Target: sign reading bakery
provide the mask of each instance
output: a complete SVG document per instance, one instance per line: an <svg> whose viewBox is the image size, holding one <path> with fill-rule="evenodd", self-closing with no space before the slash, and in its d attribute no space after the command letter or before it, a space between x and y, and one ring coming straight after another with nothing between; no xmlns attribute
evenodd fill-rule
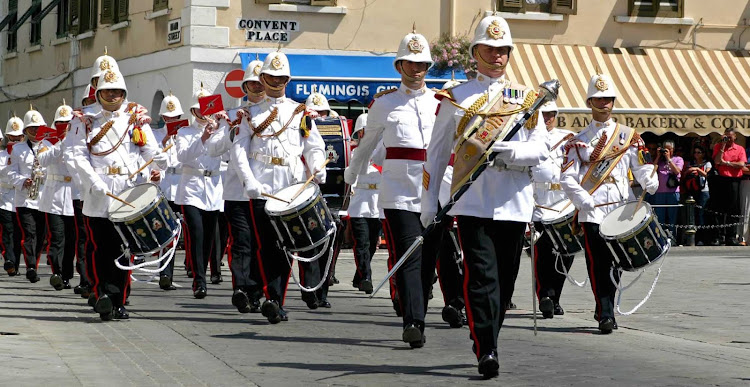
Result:
<svg viewBox="0 0 750 387"><path fill-rule="evenodd" d="M650 132L656 134L674 133L680 135L694 133L703 135L713 132L723 133L725 129L732 128L744 135L750 135L750 115L746 114L647 114L619 113L615 111L611 116L615 121L633 128L640 132ZM591 114L561 112L558 116L557 127L577 131L587 126L591 121Z"/></svg>
<svg viewBox="0 0 750 387"><path fill-rule="evenodd" d="M246 40L256 42L277 42L286 43L290 41L291 32L300 32L299 22L291 20L274 20L247 18L248 19L237 18L237 28L245 31Z"/></svg>

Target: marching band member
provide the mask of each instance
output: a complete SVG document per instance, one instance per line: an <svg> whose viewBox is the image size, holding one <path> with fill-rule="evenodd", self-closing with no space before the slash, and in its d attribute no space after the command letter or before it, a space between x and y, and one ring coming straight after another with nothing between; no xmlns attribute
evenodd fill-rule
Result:
<svg viewBox="0 0 750 387"><path fill-rule="evenodd" d="M539 109L548 132L548 143L550 147L550 157L539 165L531 168L536 206L532 217L535 227L541 234L534 244L533 261L537 296L539 300L539 308L545 318L552 318L556 315L563 315L564 311L559 302L562 289L567 277L558 271L557 255L559 255L566 272L570 270L573 262L574 255L567 254L563 251L557 251L548 233L544 231L542 223L543 210L540 206L548 208L567 198L560 185L560 175L563 163L565 142L575 134L570 131L556 128L558 108L555 102L551 100Z"/></svg>
<svg viewBox="0 0 750 387"><path fill-rule="evenodd" d="M46 169L47 175L39 202L39 210L45 214L48 231L50 235L48 256L51 261L52 275L49 282L56 290L71 289L69 281L73 278L77 239L73 200L80 199L80 194L73 181L73 176L63 158L63 140L67 132L68 125L73 116L71 107L63 104L56 110L53 125L66 125L65 133L58 133L59 137L42 139L38 154L39 164Z"/></svg>
<svg viewBox="0 0 750 387"><path fill-rule="evenodd" d="M498 154L493 166L486 169L471 185L449 213L457 218L460 241L464 256L464 288L468 322L474 344L473 349L479 361L478 371L486 378L498 375L497 340L517 273L526 224L531 220L533 208L533 189L530 183L528 168L538 164L547 157L546 131L542 122L531 121L508 141L497 140L490 148ZM478 23L469 53L478 63L478 77L437 95L442 98L425 167L422 215L422 224L427 225L432 222L438 209L439 186L453 150L459 139L463 141L468 122L476 112L490 110L500 115L484 121L456 151L453 173L453 190L458 189L480 158L489 139L508 125L513 125L522 115L526 100L534 98L534 90L510 81L505 72L513 46L511 35L507 22L499 16L487 16Z"/></svg>
<svg viewBox="0 0 750 387"><path fill-rule="evenodd" d="M214 241L218 215L222 192L220 170L221 158L208 156L205 142L219 129L215 118L201 115L199 99L210 94L202 87L193 95L194 103L190 109L194 119L192 125L179 129L176 139L177 160L182 163L182 172L175 201L181 208L187 230L186 243L186 250L190 250L191 264L193 271L193 293L195 298L200 299L206 297L206 271Z"/></svg>
<svg viewBox="0 0 750 387"><path fill-rule="evenodd" d="M259 78L265 89L268 99L250 108L250 121L244 119L240 126L239 133L232 148L233 156L237 162L237 170L247 195L250 199L250 216L254 231L252 245L255 257L264 271L263 279L266 298L260 310L272 324L288 320L283 308L287 284L290 273L290 265L284 252L277 244L277 236L265 211L265 200L263 193L273 193L305 179L305 168L311 172L317 182L325 182L326 170L322 166L325 159L324 142L314 123L305 114L305 106L285 97L285 88L291 78L288 59L282 52L272 52L265 58ZM306 167L301 160L301 155L305 159ZM308 278L312 283L316 278Z"/></svg>
<svg viewBox="0 0 750 387"><path fill-rule="evenodd" d="M8 120L5 130L5 136L0 143L0 228L2 235L2 253L5 260L4 265L4 270L11 276L15 276L18 270L20 251L20 244L16 242L19 233L15 211L15 187L10 178L11 154L13 145L23 140L23 122L20 118L13 116Z"/></svg>
<svg viewBox="0 0 750 387"><path fill-rule="evenodd" d="M378 199L378 186L381 180L381 172L375 165L382 165L385 157L385 149L381 142L376 148L367 167L366 173L359 174L351 196L348 211L353 239L353 250L356 269L352 283L355 288L363 291L367 294L371 294L373 290L371 262L377 249L381 228L381 223L379 218L380 212L377 205ZM352 148L356 147L367 123L367 112L357 118L350 143Z"/></svg>
<svg viewBox="0 0 750 387"><path fill-rule="evenodd" d="M182 173L182 164L177 158L177 151L174 145L176 134L169 133L166 124L171 122L179 120L184 113L182 109L179 99L170 93L162 101L159 112L166 125L163 128L153 129L154 137L160 141L160 146L163 149L171 145L173 146L165 152L168 158L166 171L161 172L153 170L151 180L157 182L160 188L174 213L182 213L180 207L175 202ZM159 285L162 290L175 290L176 288L172 283L174 271L174 260L173 258L160 274ZM190 267L187 263L185 267Z"/></svg>
<svg viewBox="0 0 750 387"><path fill-rule="evenodd" d="M423 231L419 218L421 209L422 171L427 147L430 142L437 104L434 92L425 86L424 77L433 63L428 42L422 35L412 32L402 39L393 65L401 75L401 84L398 89L392 89L376 95L369 112L367 126L360 139L358 148L345 172L345 181L351 185L356 185L356 177L366 171L372 152L379 143L383 142L386 150L378 202L379 208L383 209L390 230L389 242L393 242L397 258L401 257L407 249ZM396 280L403 320L402 340L414 348L421 348L424 344L424 326L428 295L433 283L436 253L423 251L435 247L437 243L429 241L418 249L396 274Z"/></svg>
<svg viewBox="0 0 750 387"><path fill-rule="evenodd" d="M21 248L23 252L27 268L26 277L32 283L38 282L39 278L37 273L39 261L46 235L46 224L44 214L38 210L38 198L44 182L44 168L39 165L38 154L40 143L35 139L39 127L46 124L40 113L32 108L24 115L24 126L23 130L26 140L18 143L13 148L10 160L9 176L16 188L14 202L17 212L16 214L21 228Z"/></svg>
<svg viewBox="0 0 750 387"><path fill-rule="evenodd" d="M252 239L247 236L255 233L248 219L251 219L249 201L236 168L237 164L236 160L231 153L232 142L241 121L248 117L250 108L266 100L264 88L258 78L261 72L263 61L255 60L249 63L245 70L242 87L248 99L248 105L227 111L227 120L221 121L221 126L218 132L207 141L208 155L214 157L221 157L227 160L228 166L222 177L224 208L229 227L229 265L232 276L232 285L233 289L232 304L242 313L259 312L263 283L257 259L253 259L251 245Z"/></svg>
<svg viewBox="0 0 750 387"><path fill-rule="evenodd" d="M121 239L112 222L108 220L108 209L112 199L107 194L115 195L135 184L127 177L138 169L138 162L141 157L146 160L152 159L160 169L167 169L167 155L160 151L149 125L150 119L141 105L127 101L127 89L123 75L115 70L109 69L100 74L96 94L97 104L84 108L81 115L73 118L65 146L71 146L71 152L65 155L72 160L81 178L84 197L83 211L87 228L87 260L90 278L94 280L95 308L102 320L125 319L130 317L124 306L130 282L130 272L118 269L113 261L123 257L120 244L116 242Z"/></svg>
<svg viewBox="0 0 750 387"><path fill-rule="evenodd" d="M327 99L323 94L313 91L306 100L305 105L312 118L325 117L338 117L338 115L335 111L331 109L329 103Z"/></svg>
<svg viewBox="0 0 750 387"><path fill-rule="evenodd" d="M612 109L617 95L613 80L608 75L597 72L588 84L586 105L592 109L592 122L566 145L567 153L565 166L561 176L562 188L578 210L578 219L584 230L586 263L596 304L595 318L598 322L601 333L608 334L617 327L614 315L614 300L616 288L610 279L610 270L615 259L599 233L599 226L604 217L621 203L634 197L628 178L628 168L632 171L633 176L648 193L654 194L659 187L658 177L652 173L653 165L647 162L645 144L635 130L615 122L611 119ZM620 280L616 270L613 275L616 282Z"/></svg>

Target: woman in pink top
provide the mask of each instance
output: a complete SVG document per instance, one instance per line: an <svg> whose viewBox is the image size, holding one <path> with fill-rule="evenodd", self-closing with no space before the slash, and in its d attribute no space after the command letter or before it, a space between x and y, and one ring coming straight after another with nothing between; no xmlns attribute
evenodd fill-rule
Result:
<svg viewBox="0 0 750 387"><path fill-rule="evenodd" d="M673 156L675 145L673 141L667 139L658 151L656 161L658 165L657 172L659 183L659 187L657 191L654 195L649 195L647 201L653 205L675 205L679 204L680 194L679 185L680 175L684 165L683 159L678 156ZM658 218L660 223L672 225L667 227L674 237L676 236L674 224L677 222L678 207L655 207L654 210Z"/></svg>

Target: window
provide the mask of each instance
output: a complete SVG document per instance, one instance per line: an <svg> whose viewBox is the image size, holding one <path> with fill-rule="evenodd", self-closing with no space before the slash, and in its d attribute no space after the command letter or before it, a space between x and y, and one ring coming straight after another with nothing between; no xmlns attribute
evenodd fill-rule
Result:
<svg viewBox="0 0 750 387"><path fill-rule="evenodd" d="M69 27L71 34L75 35L96 29L97 23L97 0L69 0L69 12L70 18Z"/></svg>
<svg viewBox="0 0 750 387"><path fill-rule="evenodd" d="M61 0L57 6L57 27L56 34L58 38L62 37L67 36L70 29L70 0Z"/></svg>
<svg viewBox="0 0 750 387"><path fill-rule="evenodd" d="M129 20L128 19L128 0L101 0L101 11L100 20L101 24L115 24Z"/></svg>
<svg viewBox="0 0 750 387"><path fill-rule="evenodd" d="M30 36L29 41L31 46L37 45L41 44L41 19L38 17L42 14L41 0L34 0L32 7L34 9L31 14L31 25Z"/></svg>
<svg viewBox="0 0 750 387"><path fill-rule="evenodd" d="M498 0L498 11L518 13L535 12L561 14L577 14L577 0Z"/></svg>
<svg viewBox="0 0 750 387"><path fill-rule="evenodd" d="M166 9L168 9L168 0L154 0L153 3L153 9L152 9L154 12L159 11Z"/></svg>
<svg viewBox="0 0 750 387"><path fill-rule="evenodd" d="M7 47L6 45L7 52L15 52L17 48L17 28L15 28L18 20L18 0L10 0L9 3L8 27L7 42Z"/></svg>
<svg viewBox="0 0 750 387"><path fill-rule="evenodd" d="M682 18L684 15L684 0L629 0L628 7L629 16L654 17L669 17Z"/></svg>

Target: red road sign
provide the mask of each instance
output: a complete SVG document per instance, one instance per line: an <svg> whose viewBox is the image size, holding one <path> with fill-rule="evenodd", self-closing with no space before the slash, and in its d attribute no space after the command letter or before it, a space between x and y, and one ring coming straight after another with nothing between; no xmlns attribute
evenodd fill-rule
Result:
<svg viewBox="0 0 750 387"><path fill-rule="evenodd" d="M241 69L236 69L229 72L226 76L224 83L225 89L229 95L235 98L241 98L246 95L242 89L242 80L244 77L244 71Z"/></svg>

